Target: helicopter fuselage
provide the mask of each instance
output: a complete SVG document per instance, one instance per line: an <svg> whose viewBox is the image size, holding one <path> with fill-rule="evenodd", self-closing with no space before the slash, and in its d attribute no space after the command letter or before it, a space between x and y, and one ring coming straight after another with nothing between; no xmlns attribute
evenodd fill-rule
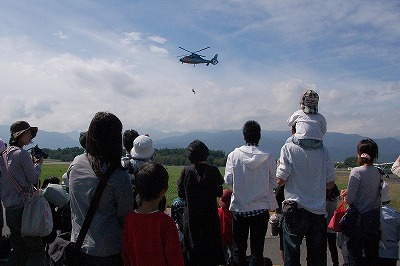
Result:
<svg viewBox="0 0 400 266"><path fill-rule="evenodd" d="M216 54L213 59L209 60L203 59L200 55L194 54L186 56L185 56L179 59L180 62L188 64L195 64L193 65L200 64L207 64L207 67L209 64L213 64L214 65L218 63L217 57L218 55Z"/></svg>

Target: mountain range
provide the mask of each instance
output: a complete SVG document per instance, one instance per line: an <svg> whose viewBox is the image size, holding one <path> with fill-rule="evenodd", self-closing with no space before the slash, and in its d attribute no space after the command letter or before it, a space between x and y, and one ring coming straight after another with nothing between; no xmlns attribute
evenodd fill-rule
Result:
<svg viewBox="0 0 400 266"><path fill-rule="evenodd" d="M144 130L140 133L146 132L152 137L155 149L170 148L186 148L189 143L195 139L201 140L212 150L222 150L227 154L235 148L244 144L243 138L241 130L218 130L210 131L172 132L167 133L155 130ZM346 158L352 156L356 156L356 147L358 142L362 139L367 137L354 134L347 134L331 132L327 132L324 137L324 146L328 148L332 158L335 161L342 161ZM54 149L70 147L80 147L79 140L79 132L76 131L67 133L49 132L40 130L34 141L34 145L38 144L40 148L45 148ZM290 131L262 131L262 137L259 145L261 149L271 152L276 159L279 157L280 149L290 135ZM379 149L379 162L392 162L400 155L400 140L396 138L390 138L373 139L377 142ZM0 138L7 143L9 139L9 126L0 125Z"/></svg>

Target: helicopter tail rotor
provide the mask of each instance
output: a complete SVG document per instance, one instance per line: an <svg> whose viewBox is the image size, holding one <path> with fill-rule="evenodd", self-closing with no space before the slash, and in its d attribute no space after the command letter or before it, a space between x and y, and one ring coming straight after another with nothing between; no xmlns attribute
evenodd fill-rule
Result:
<svg viewBox="0 0 400 266"><path fill-rule="evenodd" d="M218 64L218 59L217 61L218 54L214 54L216 55L210 60L210 63L214 65ZM207 65L208 67L209 62Z"/></svg>

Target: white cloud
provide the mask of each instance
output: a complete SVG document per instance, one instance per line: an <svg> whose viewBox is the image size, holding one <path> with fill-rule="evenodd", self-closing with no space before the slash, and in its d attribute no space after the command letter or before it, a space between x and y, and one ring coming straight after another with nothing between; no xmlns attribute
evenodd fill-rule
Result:
<svg viewBox="0 0 400 266"><path fill-rule="evenodd" d="M160 36L152 35L147 38L152 41L160 44L164 44L167 40L164 38Z"/></svg>
<svg viewBox="0 0 400 266"><path fill-rule="evenodd" d="M61 31L57 31L57 32L53 34L60 39L65 40L63 39L68 39L68 36Z"/></svg>
<svg viewBox="0 0 400 266"><path fill-rule="evenodd" d="M157 54L168 55L169 53L167 49L153 45L149 45L149 47L150 51L151 51Z"/></svg>
<svg viewBox="0 0 400 266"><path fill-rule="evenodd" d="M123 34L124 38L122 40L123 43L126 44L127 44L140 41L142 40L142 36L143 34L139 32L124 32Z"/></svg>

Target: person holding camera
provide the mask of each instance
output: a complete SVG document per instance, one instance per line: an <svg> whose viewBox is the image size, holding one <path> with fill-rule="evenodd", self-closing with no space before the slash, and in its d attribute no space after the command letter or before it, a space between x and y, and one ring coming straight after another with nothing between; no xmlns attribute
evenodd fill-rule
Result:
<svg viewBox="0 0 400 266"><path fill-rule="evenodd" d="M10 238L12 249L9 259L9 265L45 265L45 255L44 246L41 237L21 236L21 230L22 216L24 208L24 194L28 195L32 184L38 184L41 171L41 166L43 162L43 158L32 158L28 151L23 149L24 146L30 144L32 140L36 135L38 131L38 127L31 127L27 121L17 121L10 126L10 135L9 145L6 150L2 153L2 159L0 160L1 172L1 195L6 214L6 223L10 230ZM19 184L23 191L23 194L17 190L13 180Z"/></svg>

